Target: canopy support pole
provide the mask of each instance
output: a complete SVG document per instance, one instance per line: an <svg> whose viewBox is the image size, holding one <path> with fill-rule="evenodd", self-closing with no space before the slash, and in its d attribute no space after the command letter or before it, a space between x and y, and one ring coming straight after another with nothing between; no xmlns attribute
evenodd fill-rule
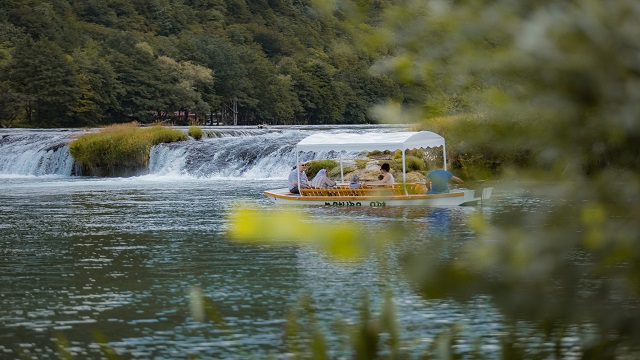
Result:
<svg viewBox="0 0 640 360"><path fill-rule="evenodd" d="M409 195L408 194L406 183L406 165L405 150L403 146L402 153L402 157L403 175L403 184L405 195Z"/></svg>
<svg viewBox="0 0 640 360"><path fill-rule="evenodd" d="M341 178L341 182L344 183L344 179L343 166L342 157L342 153L340 153L340 158L339 156L340 164Z"/></svg>
<svg viewBox="0 0 640 360"><path fill-rule="evenodd" d="M447 168L447 163L446 150L446 146L447 145L443 144L443 168L446 172Z"/></svg>
<svg viewBox="0 0 640 360"><path fill-rule="evenodd" d="M299 196L304 196L301 190L300 177L300 166L299 155L299 151L296 151L296 164L295 166L297 171L298 185Z"/></svg>

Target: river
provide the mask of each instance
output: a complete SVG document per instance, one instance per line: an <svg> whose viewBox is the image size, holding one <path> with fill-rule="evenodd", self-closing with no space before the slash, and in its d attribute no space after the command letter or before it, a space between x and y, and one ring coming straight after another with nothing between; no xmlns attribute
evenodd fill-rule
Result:
<svg viewBox="0 0 640 360"><path fill-rule="evenodd" d="M526 194L509 194L497 188L491 202L484 206L437 209L340 209L320 207L301 208L299 213L319 221L350 221L371 230L403 226L403 235L384 251L384 262L372 255L358 261L333 259L315 247L302 244L272 245L249 245L232 241L227 235L230 213L238 203L249 203L266 212L275 208L262 193L266 189L283 187L294 160L293 145L311 131L334 131L326 128L223 129L217 138L154 147L149 174L130 178L95 178L75 176L66 141L80 130L0 130L0 358L58 359L62 350L55 344L63 343L75 359L106 357L102 342L123 358L208 358L231 359L292 357L283 338L287 317L303 293L312 297L321 329L327 334L329 351L332 358L351 358L344 336L333 326L337 320L352 324L358 321L363 293L370 297L372 310L379 313L385 289L391 289L404 351L419 359L437 335L455 323L463 331L455 350L463 354L475 349L491 356L498 356L503 327L500 316L486 296L464 304L449 300L427 301L420 297L404 279L399 259L417 244L423 247L446 240L445 252L451 252L476 238L468 223L469 215L481 211L486 218L507 213L515 206L523 211L539 211L545 203ZM225 324L195 321L189 310L189 298L194 289L199 289L205 297L211 299ZM353 127L350 131L390 131L394 128Z"/></svg>

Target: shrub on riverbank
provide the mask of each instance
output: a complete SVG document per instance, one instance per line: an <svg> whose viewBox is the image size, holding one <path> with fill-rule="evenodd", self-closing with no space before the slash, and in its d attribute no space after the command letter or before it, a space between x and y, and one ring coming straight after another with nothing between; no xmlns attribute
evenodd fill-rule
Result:
<svg viewBox="0 0 640 360"><path fill-rule="evenodd" d="M425 162L421 159L415 156L410 155L405 157L406 172L414 171L425 172L428 168ZM381 166L384 162L389 163L392 169L402 170L402 158L395 158L389 161L385 160L378 161Z"/></svg>
<svg viewBox="0 0 640 360"><path fill-rule="evenodd" d="M197 126L190 126L188 130L188 135L195 139L196 140L200 140L203 136L203 132L201 128Z"/></svg>
<svg viewBox="0 0 640 360"><path fill-rule="evenodd" d="M306 170L308 178L311 179L317 174L320 169L326 169L328 174L331 174L331 171L339 165L337 161L333 160L313 160L308 162L307 163L307 168Z"/></svg>
<svg viewBox="0 0 640 360"><path fill-rule="evenodd" d="M150 150L153 145L186 140L187 136L180 131L159 126L141 128L135 123L109 126L96 133L86 134L79 137L69 145L70 152L75 162L79 163L82 175L101 176L125 176L143 172L148 166Z"/></svg>

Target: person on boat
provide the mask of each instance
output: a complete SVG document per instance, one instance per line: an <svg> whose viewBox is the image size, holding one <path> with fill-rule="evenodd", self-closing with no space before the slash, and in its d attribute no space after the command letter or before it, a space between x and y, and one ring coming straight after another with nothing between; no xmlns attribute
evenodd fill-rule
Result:
<svg viewBox="0 0 640 360"><path fill-rule="evenodd" d="M335 181L330 179L327 175L327 170L325 169L321 169L312 180L311 182L311 186L315 188L327 188L336 186L336 182Z"/></svg>
<svg viewBox="0 0 640 360"><path fill-rule="evenodd" d="M299 188L309 188L310 186L307 176L305 172L306 168L306 163L300 162L297 167L293 169L290 173L288 177L288 184L290 192L296 194L300 193ZM298 178L300 181L300 187L298 182Z"/></svg>
<svg viewBox="0 0 640 360"><path fill-rule="evenodd" d="M451 173L449 171L443 170L441 165L437 164L435 169L428 173L426 180L427 194L435 194L444 193L449 191L448 183L450 179L451 180L457 183L463 183L463 180L455 176Z"/></svg>
<svg viewBox="0 0 640 360"><path fill-rule="evenodd" d="M352 189L355 189L362 188L362 186L359 182L359 177L355 174L354 173L351 177L350 182L348 187Z"/></svg>
<svg viewBox="0 0 640 360"><path fill-rule="evenodd" d="M363 186L391 186L395 183L393 175L390 172L390 166L387 162L381 165L380 171L383 178L377 181L367 182L363 182Z"/></svg>

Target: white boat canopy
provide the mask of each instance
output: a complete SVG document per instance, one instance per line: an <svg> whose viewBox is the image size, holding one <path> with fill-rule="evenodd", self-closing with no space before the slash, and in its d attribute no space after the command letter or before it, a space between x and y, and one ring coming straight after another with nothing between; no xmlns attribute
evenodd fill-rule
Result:
<svg viewBox="0 0 640 360"><path fill-rule="evenodd" d="M363 133L364 134L351 133L319 133L313 134L300 141L296 147L296 164L299 163L299 152L312 151L316 152L321 151L346 151L350 152L359 151L388 151L402 150L402 167L403 182L406 183L406 167L405 150L411 149L437 147L442 146L443 150L444 169L446 170L446 152L445 139L441 136L435 133L427 131L422 131L418 132ZM344 183L344 175L342 161L340 159L341 179ZM300 182L299 173L298 174L298 183Z"/></svg>
<svg viewBox="0 0 640 360"><path fill-rule="evenodd" d="M376 150L383 151L388 150L390 151L445 146L445 139L441 136L435 133L427 131L419 132L401 132L379 133L366 133L362 134L350 133L317 133L309 136L298 143L295 150L302 151L372 151Z"/></svg>

